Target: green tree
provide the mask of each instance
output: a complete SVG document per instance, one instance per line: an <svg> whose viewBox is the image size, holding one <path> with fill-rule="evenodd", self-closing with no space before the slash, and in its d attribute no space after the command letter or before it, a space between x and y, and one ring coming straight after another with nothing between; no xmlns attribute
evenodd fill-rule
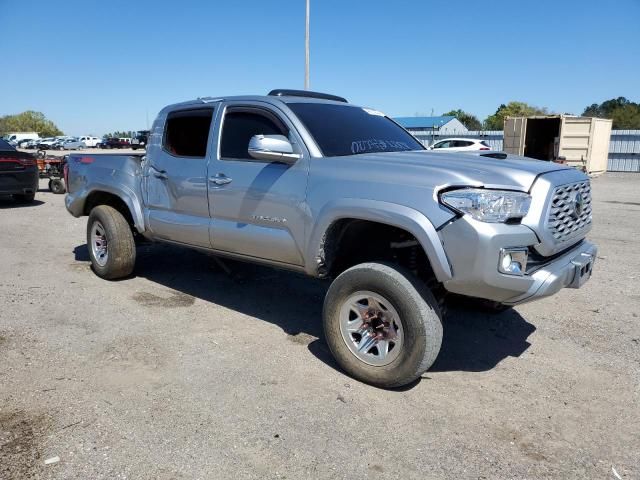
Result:
<svg viewBox="0 0 640 480"><path fill-rule="evenodd" d="M134 131L115 131L113 132L104 134L102 138L133 138L135 133Z"/></svg>
<svg viewBox="0 0 640 480"><path fill-rule="evenodd" d="M549 113L546 107L541 108L529 105L527 103L515 101L512 101L507 104L501 104L493 115L490 115L485 121L485 128L489 130L502 130L504 127L504 119L508 116L521 116L544 115Z"/></svg>
<svg viewBox="0 0 640 480"><path fill-rule="evenodd" d="M456 110L452 110L443 114L443 116L453 116L457 118L467 129L472 130L482 130L482 125L478 118L474 115L464 111L461 109Z"/></svg>
<svg viewBox="0 0 640 480"><path fill-rule="evenodd" d="M613 123L612 127L615 129L640 129L640 104L632 102L624 97L616 98L605 101L600 104L592 104L584 109L583 116L595 117L612 119Z"/></svg>
<svg viewBox="0 0 640 480"><path fill-rule="evenodd" d="M7 115L0 118L0 136L10 132L36 132L43 137L62 135L63 133L52 121L47 119L43 113L34 111L27 111L13 115Z"/></svg>

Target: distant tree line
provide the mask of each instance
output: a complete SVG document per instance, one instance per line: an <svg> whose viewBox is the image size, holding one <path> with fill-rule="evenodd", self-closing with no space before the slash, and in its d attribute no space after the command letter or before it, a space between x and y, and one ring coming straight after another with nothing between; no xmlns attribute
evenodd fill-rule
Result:
<svg viewBox="0 0 640 480"><path fill-rule="evenodd" d="M532 106L524 102L512 101L506 104L501 104L493 115L489 115L482 123L476 116L461 109L453 110L442 114L448 116L455 116L468 130L502 130L504 126L504 119L508 116L523 116L546 115L551 113L548 108ZM605 101L600 104L592 104L583 111L582 116L612 119L612 129L640 129L640 104L632 102L624 97L619 97Z"/></svg>
<svg viewBox="0 0 640 480"><path fill-rule="evenodd" d="M103 138L131 138L135 137L136 132L134 131L113 131L115 132L108 133L103 135Z"/></svg>
<svg viewBox="0 0 640 480"><path fill-rule="evenodd" d="M640 104L632 102L624 97L608 100L600 104L593 104L584 109L583 116L608 118L613 120L613 129L640 129Z"/></svg>
<svg viewBox="0 0 640 480"><path fill-rule="evenodd" d="M42 137L50 137L64 134L52 121L47 119L43 113L34 111L26 111L21 113L12 115L7 115L0 117L0 136L4 135L11 132L37 132Z"/></svg>

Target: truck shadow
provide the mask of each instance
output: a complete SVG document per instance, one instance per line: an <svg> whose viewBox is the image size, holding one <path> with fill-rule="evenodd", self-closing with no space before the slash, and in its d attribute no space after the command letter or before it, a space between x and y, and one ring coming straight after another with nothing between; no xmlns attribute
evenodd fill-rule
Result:
<svg viewBox="0 0 640 480"><path fill-rule="evenodd" d="M311 353L332 368L339 369L323 339L322 328L322 303L330 282L307 278L303 275L242 262L223 260L195 251L163 244L138 247L135 275L179 292L277 325L286 333L292 342L306 346ZM474 303L455 298L455 303L449 306L444 325L444 338L441 353L429 372L461 371L478 372L490 370L507 357L519 357L531 344L526 340L536 329L513 309L496 314L479 309ZM75 260L85 262L89 260L86 244L74 248Z"/></svg>
<svg viewBox="0 0 640 480"><path fill-rule="evenodd" d="M498 313L490 312L472 300L453 296L448 303L447 313L444 325L444 337L440 355L429 372L459 371L478 372L491 370L503 360L509 357L518 357L532 345L526 340L536 330L535 326L528 322L514 309L508 309Z"/></svg>
<svg viewBox="0 0 640 480"><path fill-rule="evenodd" d="M10 196L0 196L0 209L19 208L36 207L44 204L45 202L38 200L37 199L30 203L21 203L16 201Z"/></svg>

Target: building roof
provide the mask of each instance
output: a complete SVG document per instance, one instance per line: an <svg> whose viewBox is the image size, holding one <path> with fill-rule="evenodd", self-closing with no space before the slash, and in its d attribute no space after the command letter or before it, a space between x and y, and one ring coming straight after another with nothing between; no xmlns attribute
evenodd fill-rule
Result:
<svg viewBox="0 0 640 480"><path fill-rule="evenodd" d="M448 123L457 117L451 116L435 116L431 117L395 117L394 120L405 128L438 128Z"/></svg>

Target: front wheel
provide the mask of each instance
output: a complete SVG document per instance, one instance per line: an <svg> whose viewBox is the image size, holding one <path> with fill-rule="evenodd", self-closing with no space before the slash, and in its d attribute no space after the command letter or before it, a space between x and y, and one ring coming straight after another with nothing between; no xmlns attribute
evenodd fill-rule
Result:
<svg viewBox="0 0 640 480"><path fill-rule="evenodd" d="M94 273L103 278L111 280L125 277L131 274L134 268L136 255L135 244L131 228L128 222L118 210L106 205L102 205L93 208L89 216L87 227L87 243Z"/></svg>
<svg viewBox="0 0 640 480"><path fill-rule="evenodd" d="M330 287L324 302L323 318L326 341L338 364L350 375L359 380L380 387L388 388L399 387L417 379L433 364L440 350L443 334L441 313L436 299L426 286L409 271L397 265L381 263L364 263L350 268L337 277Z"/></svg>

